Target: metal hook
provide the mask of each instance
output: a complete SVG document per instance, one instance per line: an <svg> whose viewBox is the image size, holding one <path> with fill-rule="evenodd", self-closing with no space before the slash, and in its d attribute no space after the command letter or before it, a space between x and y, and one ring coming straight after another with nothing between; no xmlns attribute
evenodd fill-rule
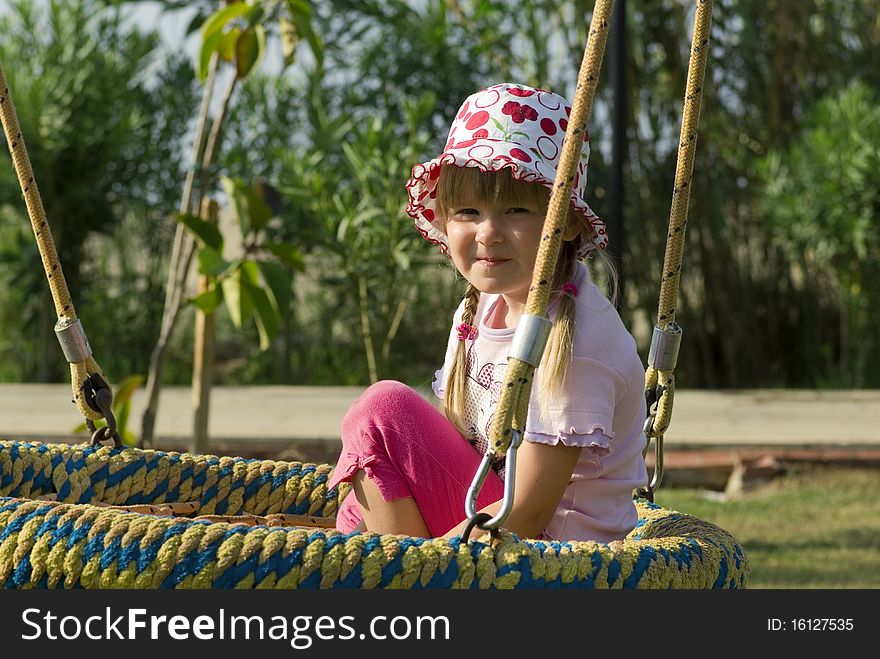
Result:
<svg viewBox="0 0 880 659"><path fill-rule="evenodd" d="M660 486L663 476L663 434L657 434L654 426L660 400L666 391L666 387L658 385L645 392L648 409L648 415L643 426L643 431L648 441L643 452L643 457L647 455L651 439L655 439L655 463L652 478L646 487L637 489L638 494L653 503L654 499L654 493Z"/></svg>
<svg viewBox="0 0 880 659"><path fill-rule="evenodd" d="M106 421L106 426L98 428L92 420L87 418L86 423L87 428L92 432L91 441L91 446L97 446L105 441L112 440L116 449L122 448L122 443L121 438L117 430L117 423L114 415L112 411L112 394L109 388L105 387L100 387L93 391L93 401Z"/></svg>
<svg viewBox="0 0 880 659"><path fill-rule="evenodd" d="M488 513L478 513L470 519L461 534L461 539L466 545L469 541L469 537L475 526L477 526L482 529L482 525L492 519ZM496 530L489 530L493 538L497 535L498 531Z"/></svg>
<svg viewBox="0 0 880 659"><path fill-rule="evenodd" d="M654 437L655 443L655 463L652 477L649 483L646 487L637 489L638 495L653 503L654 501L654 493L660 486L662 482L664 470L663 455L662 445L664 437L663 435L658 435ZM647 445L644 453L647 453Z"/></svg>
<svg viewBox="0 0 880 659"><path fill-rule="evenodd" d="M522 434L518 429L513 429L511 442L505 457L504 495L501 508L498 513L487 521L477 521L476 501L480 490L484 483L495 456L491 450L486 452L479 466L472 483L467 492L465 504L466 517L483 530L496 531L512 511L515 487L516 459L517 451L522 441Z"/></svg>
<svg viewBox="0 0 880 659"><path fill-rule="evenodd" d="M122 443L121 438L118 432L109 433L109 426L97 427L95 423L90 419L86 418L85 423L91 435L90 446L99 446L103 441L112 440L114 443L114 448L118 449L122 448Z"/></svg>

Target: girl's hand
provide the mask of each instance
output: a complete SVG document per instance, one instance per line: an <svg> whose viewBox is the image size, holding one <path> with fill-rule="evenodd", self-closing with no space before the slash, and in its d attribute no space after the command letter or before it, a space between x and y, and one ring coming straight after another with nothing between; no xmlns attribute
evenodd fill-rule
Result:
<svg viewBox="0 0 880 659"><path fill-rule="evenodd" d="M522 538L534 538L542 533L551 520L569 483L582 449L577 446L569 447L560 442L554 446L524 440L518 451L514 500L512 510L502 526ZM442 537L449 539L460 536L469 520L464 520ZM496 501L479 511L495 516L501 507L501 501ZM475 527L470 537L477 537L481 530Z"/></svg>

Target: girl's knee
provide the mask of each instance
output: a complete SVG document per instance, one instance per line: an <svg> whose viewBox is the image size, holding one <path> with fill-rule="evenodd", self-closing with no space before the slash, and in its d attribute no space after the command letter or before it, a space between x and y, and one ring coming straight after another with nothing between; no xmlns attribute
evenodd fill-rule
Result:
<svg viewBox="0 0 880 659"><path fill-rule="evenodd" d="M361 396L369 402L384 404L410 401L416 398L420 399L421 397L414 389L398 381L392 380L382 380L370 386Z"/></svg>
<svg viewBox="0 0 880 659"><path fill-rule="evenodd" d="M396 415L407 409L424 402L420 394L408 386L400 382L391 380L384 380L376 383L367 388L355 401L344 416L342 423L343 437L353 430L365 423L369 423L376 419L385 418L389 415Z"/></svg>

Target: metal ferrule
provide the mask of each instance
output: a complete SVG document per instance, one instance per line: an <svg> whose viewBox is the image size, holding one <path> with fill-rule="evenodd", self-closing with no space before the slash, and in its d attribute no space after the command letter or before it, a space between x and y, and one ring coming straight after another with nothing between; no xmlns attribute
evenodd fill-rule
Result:
<svg viewBox="0 0 880 659"><path fill-rule="evenodd" d="M507 358L513 357L529 364L534 367L539 366L552 326L551 321L545 316L522 314L517 325Z"/></svg>
<svg viewBox="0 0 880 659"><path fill-rule="evenodd" d="M522 441L522 435L519 430L514 429L511 443L505 457L504 495L501 508L497 514L488 521L478 526L485 530L494 530L499 528L510 514L513 504L515 488L516 460L516 453ZM465 503L465 510L468 520L477 515L476 504L477 497L487 476L494 458L494 453L490 449L484 456L471 485L468 490Z"/></svg>
<svg viewBox="0 0 880 659"><path fill-rule="evenodd" d="M648 357L648 366L662 371L673 370L676 366L682 335L682 329L676 322L671 322L664 329L655 325Z"/></svg>
<svg viewBox="0 0 880 659"><path fill-rule="evenodd" d="M92 356L92 351L85 333L79 319L72 321L66 318L60 318L57 322L54 329L59 342L66 359L70 363L77 363L85 361Z"/></svg>

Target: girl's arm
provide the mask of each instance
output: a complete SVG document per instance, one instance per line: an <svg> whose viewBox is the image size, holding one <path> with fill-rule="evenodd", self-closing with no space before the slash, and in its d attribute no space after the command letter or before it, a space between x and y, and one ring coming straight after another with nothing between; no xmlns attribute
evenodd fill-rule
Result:
<svg viewBox="0 0 880 659"><path fill-rule="evenodd" d="M523 538L536 538L550 522L570 481L574 469L578 461L582 448L578 446L567 446L561 443L553 445L524 441L518 450L515 489L513 506L510 514L502 526ZM458 537L464 529L468 520L464 520L443 536L448 539ZM495 516L502 505L500 500L478 511ZM476 537L478 530L474 529L471 536Z"/></svg>

